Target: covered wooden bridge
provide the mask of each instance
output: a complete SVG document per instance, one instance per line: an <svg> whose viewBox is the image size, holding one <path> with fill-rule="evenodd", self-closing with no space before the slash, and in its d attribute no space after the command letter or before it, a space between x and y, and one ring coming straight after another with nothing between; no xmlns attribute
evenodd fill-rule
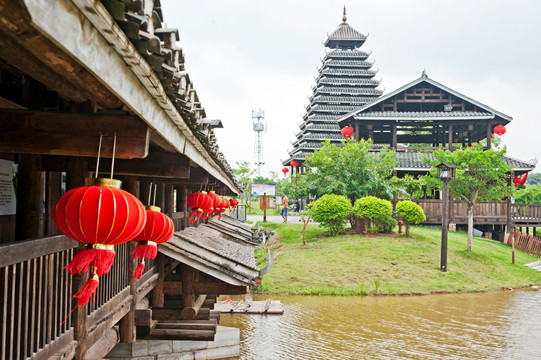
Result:
<svg viewBox="0 0 541 360"><path fill-rule="evenodd" d="M0 0L0 319L0 359L102 359L117 343L132 344L139 339L212 340L215 336L219 315L211 309L218 294L243 294L259 274L253 255L257 234L229 218L219 225L188 223L187 197L192 192L205 188L223 195L235 195L239 190L231 168L218 148L214 131L222 122L208 119L185 66L183 50L177 45L178 29L165 28L160 0L64 0L52 1L30 0ZM84 185L86 178L96 176L122 179L122 188L137 197L146 205L153 203L174 221L175 233L170 244L161 246L156 260L148 262L140 280L133 279L131 274L137 264L131 257L134 241L115 246L116 256L110 272L101 278L95 299L86 306L75 307L73 296L87 279L88 274L72 277L63 269L75 254L78 243L59 233L52 219L52 209L57 199L68 190Z"/></svg>

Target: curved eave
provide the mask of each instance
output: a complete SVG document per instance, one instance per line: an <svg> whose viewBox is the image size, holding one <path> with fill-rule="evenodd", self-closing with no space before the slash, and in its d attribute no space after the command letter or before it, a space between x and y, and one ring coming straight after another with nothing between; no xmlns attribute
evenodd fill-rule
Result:
<svg viewBox="0 0 541 360"><path fill-rule="evenodd" d="M51 1L26 0L24 4L32 20L32 24L44 35L60 46L68 54L82 64L132 111L144 121L166 142L179 153L184 155L234 192L239 192L238 187L229 176L213 159L188 126L167 95L156 74L132 44L101 3L90 0Z"/></svg>

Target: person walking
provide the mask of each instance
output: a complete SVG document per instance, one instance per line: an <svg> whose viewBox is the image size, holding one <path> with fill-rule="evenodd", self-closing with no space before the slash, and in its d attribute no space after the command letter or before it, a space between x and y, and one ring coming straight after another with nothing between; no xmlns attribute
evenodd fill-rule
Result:
<svg viewBox="0 0 541 360"><path fill-rule="evenodd" d="M288 198L284 192L282 193L283 201L283 206L280 213L283 219L283 223L286 223L287 225L288 206Z"/></svg>

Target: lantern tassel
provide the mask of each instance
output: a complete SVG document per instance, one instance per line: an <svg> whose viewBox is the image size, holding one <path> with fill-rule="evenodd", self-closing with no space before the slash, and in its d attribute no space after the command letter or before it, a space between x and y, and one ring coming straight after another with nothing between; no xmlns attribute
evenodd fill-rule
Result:
<svg viewBox="0 0 541 360"><path fill-rule="evenodd" d="M64 269L71 273L73 275L88 271L92 268L95 268L98 276L101 276L108 273L114 261L115 253L112 246L103 246L103 248L96 248L95 246L101 244L93 244L93 248L89 248L79 249L71 261Z"/></svg>
<svg viewBox="0 0 541 360"><path fill-rule="evenodd" d="M79 290L72 298L78 298L78 306L86 305L89 301L91 296L94 295L99 284L99 278L95 271L92 278L87 281L83 287L79 289Z"/></svg>
<svg viewBox="0 0 541 360"><path fill-rule="evenodd" d="M133 278L136 279L141 279L143 272L145 268L145 263L146 262L142 261L138 264L137 268L134 271L132 275Z"/></svg>
<svg viewBox="0 0 541 360"><path fill-rule="evenodd" d="M201 217L204 211L201 209L193 209L189 215L188 221L191 222L196 222L197 220L197 218ZM194 218L191 217L194 216Z"/></svg>
<svg viewBox="0 0 541 360"><path fill-rule="evenodd" d="M158 250L156 245L153 243L151 244L147 242L146 244L138 244L137 246L132 253L132 258L137 258L141 259L146 258L155 259L157 255Z"/></svg>

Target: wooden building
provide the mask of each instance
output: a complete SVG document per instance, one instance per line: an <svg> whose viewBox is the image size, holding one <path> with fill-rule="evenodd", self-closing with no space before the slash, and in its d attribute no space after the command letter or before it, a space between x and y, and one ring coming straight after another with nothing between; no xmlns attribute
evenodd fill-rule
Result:
<svg viewBox="0 0 541 360"><path fill-rule="evenodd" d="M357 141L361 139L372 139L375 151L384 146L397 150L395 172L400 177L406 174L417 176L427 174L431 167L424 159L433 157L432 151L439 149L456 149L486 140L486 149L491 147L495 126L509 124L511 117L454 90L430 78L423 72L421 77L341 117L337 120L340 127L351 126L354 130L354 136ZM479 227L487 230L496 226L499 233L503 233L503 226L541 226L541 219L534 206L513 205L509 199L503 202L479 204L475 209L474 223ZM442 204L440 199L418 200L427 215L427 224L441 224ZM535 168L536 161L522 161L506 155L503 160L512 168L511 179L517 176L522 176ZM461 225L467 223L466 209L457 201L451 201L451 222Z"/></svg>
<svg viewBox="0 0 541 360"><path fill-rule="evenodd" d="M306 154L312 153L322 147L321 141L328 139L333 143L339 144L344 138L337 123L338 118L378 98L384 91L377 89L381 81L374 78L378 71L372 70L373 62L368 61L370 53L360 49L368 37L347 24L346 9L344 8L342 22L337 29L330 34L324 44L328 51L322 61L310 101L296 137L291 150L287 159L283 161L283 165L290 166L291 161L296 160L300 165L297 169L302 169Z"/></svg>
<svg viewBox="0 0 541 360"><path fill-rule="evenodd" d="M140 338L208 340L214 338L219 317L211 308L218 294L243 294L259 273L253 257L255 233L232 219L224 217L219 223L189 227L186 197L193 191L213 189L221 195L236 195L239 191L232 170L217 146L214 130L222 123L208 119L184 64L184 53L178 45L178 29L165 28L160 0L54 0L0 0L0 244L0 359L94 359L103 357L118 342L133 343ZM109 177L114 171L114 178L122 180L124 189L137 197L146 205L152 202L173 219L176 233L169 244L160 246L157 259L148 263L141 280L132 279L131 274L136 265L130 255L136 243L128 242L115 247L116 257L110 273L101 278L95 300L83 307L76 307L72 296L86 280L86 275L72 277L63 269L75 253L78 243L59 233L52 219L52 207L63 192L84 185L85 178L94 176Z"/></svg>

